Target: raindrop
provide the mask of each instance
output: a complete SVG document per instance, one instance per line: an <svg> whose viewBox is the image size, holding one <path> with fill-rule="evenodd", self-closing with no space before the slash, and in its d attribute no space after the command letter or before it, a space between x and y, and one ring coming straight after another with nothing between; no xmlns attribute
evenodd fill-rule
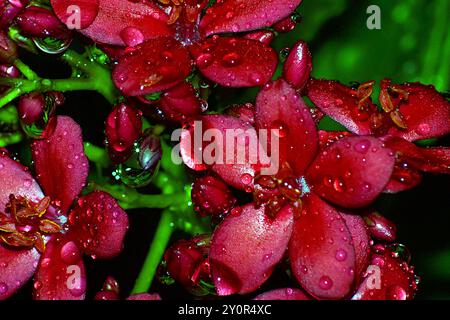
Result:
<svg viewBox="0 0 450 320"><path fill-rule="evenodd" d="M0 282L0 295L2 295L8 292L8 288L9 289L7 284L3 282Z"/></svg>
<svg viewBox="0 0 450 320"><path fill-rule="evenodd" d="M367 152L369 149L371 145L370 141L368 140L363 140L355 144L354 148L355 150L356 151L363 154Z"/></svg>
<svg viewBox="0 0 450 320"><path fill-rule="evenodd" d="M337 250L335 258L337 259L335 260L342 262L346 260L347 256L347 252L345 250L341 249L340 249L338 250Z"/></svg>
<svg viewBox="0 0 450 320"><path fill-rule="evenodd" d="M240 55L235 52L231 52L223 56L222 60L221 62L223 66L228 67L234 67L238 66L241 62L241 58Z"/></svg>
<svg viewBox="0 0 450 320"><path fill-rule="evenodd" d="M323 290L328 290L332 288L333 284L333 282L330 277L326 276L322 276L319 281L319 287Z"/></svg>

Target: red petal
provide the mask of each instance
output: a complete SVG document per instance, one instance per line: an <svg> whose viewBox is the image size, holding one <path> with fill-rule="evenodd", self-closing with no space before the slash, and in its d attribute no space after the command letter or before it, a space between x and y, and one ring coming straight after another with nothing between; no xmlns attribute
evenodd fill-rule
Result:
<svg viewBox="0 0 450 320"><path fill-rule="evenodd" d="M298 41L292 48L289 55L286 60L284 65L283 72L283 77L297 90L301 90L305 85L310 76L312 69L312 57L308 47L306 43L302 41Z"/></svg>
<svg viewBox="0 0 450 320"><path fill-rule="evenodd" d="M38 179L46 195L56 202L60 202L60 208L65 213L81 191L85 184L88 173L88 161L84 153L83 143L81 129L77 123L69 117L65 116L59 116L53 120L57 122L53 134L45 140L37 140L31 145Z"/></svg>
<svg viewBox="0 0 450 320"><path fill-rule="evenodd" d="M39 202L44 196L38 184L30 174L27 169L17 162L11 159L4 153L0 152L0 211L5 213L5 207L9 201L9 195L12 194L18 196L23 196L33 201Z"/></svg>
<svg viewBox="0 0 450 320"><path fill-rule="evenodd" d="M396 164L393 173L389 182L385 188L383 192L386 193L396 193L404 191L409 190L419 185L422 181L422 174L418 171L414 169L405 168L400 165Z"/></svg>
<svg viewBox="0 0 450 320"><path fill-rule="evenodd" d="M51 238L51 240L47 243L45 252L42 256L34 281L34 298L37 300L84 300L86 289L86 282L85 269L81 252L73 241L59 235Z"/></svg>
<svg viewBox="0 0 450 320"><path fill-rule="evenodd" d="M261 294L254 298L254 300L310 300L312 299L301 290L299 289L285 288L281 288L283 289L277 289L266 292Z"/></svg>
<svg viewBox="0 0 450 320"><path fill-rule="evenodd" d="M417 286L413 267L409 266L408 263L397 257L391 248L377 245L376 252L372 255L372 259L365 279L352 299L355 300L408 300L413 299ZM376 278L379 278L380 282L377 283Z"/></svg>
<svg viewBox="0 0 450 320"><path fill-rule="evenodd" d="M448 147L422 148L418 147L414 144L403 139L394 137L386 139L385 143L387 147L395 151L397 155L397 160L402 168L411 168L427 172L442 173L450 174L450 148Z"/></svg>
<svg viewBox="0 0 450 320"><path fill-rule="evenodd" d="M347 296L352 288L355 278L355 253L352 236L339 212L327 204L314 194L310 193L303 198L303 208L301 216L295 221L291 240L289 246L289 255L293 273L304 289L317 298L326 299L339 299Z"/></svg>
<svg viewBox="0 0 450 320"><path fill-rule="evenodd" d="M142 300L153 301L162 300L159 294L156 294L143 293L139 294L136 294L132 295L125 300Z"/></svg>
<svg viewBox="0 0 450 320"><path fill-rule="evenodd" d="M268 0L226 0L224 1L216 2L212 7L208 9L200 24L201 31L208 35L219 33L248 31L268 27L288 16L292 13L301 2L301 0L280 0L276 1Z"/></svg>
<svg viewBox="0 0 450 320"><path fill-rule="evenodd" d="M119 254L122 249L124 237L128 228L128 218L126 212L121 209L114 198L105 192L95 191L82 197L77 201L77 205L69 215L69 222L70 232L76 237L79 246L86 254L91 255L97 258L110 258Z"/></svg>
<svg viewBox="0 0 450 320"><path fill-rule="evenodd" d="M29 250L10 250L6 248L0 243L0 300L4 300L12 295L24 284L31 278L35 271L40 257L39 253L35 249Z"/></svg>
<svg viewBox="0 0 450 320"><path fill-rule="evenodd" d="M79 29L84 29L91 25L97 16L99 11L99 6L100 0L51 0L51 4L55 13L61 21L67 25L72 25L74 21L71 20L75 17L76 11L76 7L70 7L73 6L78 6L79 10L79 16L81 24Z"/></svg>
<svg viewBox="0 0 450 320"><path fill-rule="evenodd" d="M403 85L393 85L394 88L406 91L408 94L407 102L401 102L399 110L403 116L407 126L407 130L403 130L396 128L391 129L390 134L399 136L409 141L412 141L440 137L450 133L450 103L442 95L437 92L433 86L426 86L419 83L407 83ZM385 86L391 83L386 81L384 83Z"/></svg>
<svg viewBox="0 0 450 320"><path fill-rule="evenodd" d="M118 0L100 0L99 11L97 16L88 28L81 30L81 33L99 43L124 46L132 46L157 37L172 36L173 32L167 24L167 15L159 8L156 5L149 2L144 3L138 2Z"/></svg>
<svg viewBox="0 0 450 320"><path fill-rule="evenodd" d="M308 169L307 180L314 191L326 199L340 206L348 208L354 208L366 206L375 200L378 195L383 191L389 180L393 171L395 159L392 151L384 147L383 143L378 139L371 137L347 137L336 142L322 151Z"/></svg>
<svg viewBox="0 0 450 320"><path fill-rule="evenodd" d="M170 120L178 122L182 122L188 119L196 116L201 114L202 110L201 103L194 89L190 83L183 82L164 93L159 101L158 107L163 111L165 117Z"/></svg>
<svg viewBox="0 0 450 320"><path fill-rule="evenodd" d="M273 49L258 41L240 38L226 37L220 37L216 36L206 40L197 47L192 49L192 53L199 69L205 77L223 86L230 87L246 87L259 86L268 82L274 73L278 62L278 57Z"/></svg>
<svg viewBox="0 0 450 320"><path fill-rule="evenodd" d="M272 221L265 214L263 208L255 209L252 203L241 208L233 210L233 214L228 216L218 227L214 232L211 241L210 255L212 274L218 295L243 294L252 292L262 285L270 275L275 265L280 261L284 254L291 234L293 219L293 210L288 206L283 208Z"/></svg>
<svg viewBox="0 0 450 320"><path fill-rule="evenodd" d="M304 171L314 158L318 148L318 137L315 125L307 106L290 85L283 80L278 80L262 88L258 96L256 103L256 127L259 129L279 129L279 154L280 164L287 160L297 175L302 175Z"/></svg>
<svg viewBox="0 0 450 320"><path fill-rule="evenodd" d="M371 134L370 123L370 113L378 108L368 99L367 111L361 111L358 105L358 99L356 96L356 91L335 81L310 79L307 88L307 94L310 100L323 112L344 126L353 133L360 135L367 135Z"/></svg>
<svg viewBox="0 0 450 320"><path fill-rule="evenodd" d="M258 41L268 46L269 46L275 37L275 36L274 32L270 31L266 31L258 30L244 35L244 38L252 40Z"/></svg>
<svg viewBox="0 0 450 320"><path fill-rule="evenodd" d="M363 218L359 216L352 214L341 213L341 215L344 219L348 229L352 237L354 250L356 258L355 273L359 284L360 277L367 267L369 262L371 250L370 249L370 238L368 229L366 224Z"/></svg>
<svg viewBox="0 0 450 320"><path fill-rule="evenodd" d="M119 58L118 64L114 68L112 76L116 85L125 95L132 96L137 96L144 95L161 91L168 89L183 81L189 74L192 68L191 59L187 50L178 42L171 38L162 37L145 42L138 46L128 54Z"/></svg>

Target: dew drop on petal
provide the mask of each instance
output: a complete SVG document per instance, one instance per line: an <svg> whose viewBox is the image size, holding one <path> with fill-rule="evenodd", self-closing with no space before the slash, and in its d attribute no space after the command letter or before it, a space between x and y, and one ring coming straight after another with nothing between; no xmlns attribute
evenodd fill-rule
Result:
<svg viewBox="0 0 450 320"><path fill-rule="evenodd" d="M330 277L326 276L322 276L319 280L319 287L323 290L328 290L332 288L333 284L333 282Z"/></svg>

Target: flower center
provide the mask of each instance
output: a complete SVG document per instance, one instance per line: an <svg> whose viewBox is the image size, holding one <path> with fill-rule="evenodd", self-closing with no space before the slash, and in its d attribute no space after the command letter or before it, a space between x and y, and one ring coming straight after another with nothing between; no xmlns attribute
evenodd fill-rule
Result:
<svg viewBox="0 0 450 320"><path fill-rule="evenodd" d="M5 213L0 213L0 244L16 248L31 248L35 247L41 254L45 249L45 236L60 232L63 228L57 223L44 217L50 205L50 197L45 197L37 203L29 200L25 197L17 196L11 194L5 208Z"/></svg>
<svg viewBox="0 0 450 320"><path fill-rule="evenodd" d="M257 206L265 205L265 214L271 218L275 218L277 214L286 204L291 204L295 210L301 210L302 204L301 200L302 192L302 185L300 180L294 176L289 167L284 167L277 176L257 176L255 179L254 200Z"/></svg>

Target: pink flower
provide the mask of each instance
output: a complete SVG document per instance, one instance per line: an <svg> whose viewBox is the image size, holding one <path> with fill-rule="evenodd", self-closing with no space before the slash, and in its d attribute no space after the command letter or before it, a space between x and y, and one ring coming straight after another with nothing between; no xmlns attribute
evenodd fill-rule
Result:
<svg viewBox="0 0 450 320"><path fill-rule="evenodd" d="M110 258L120 253L125 233L128 227L128 219L126 214L109 194L102 192L93 192L83 196L78 196L85 184L88 172L88 160L84 154L80 127L69 117L59 116L52 119L56 122L54 131L46 140L33 141L32 152L38 183L31 175L28 169L22 166L5 154L0 157L0 187L2 196L0 203L0 298L5 299L13 294L34 275L34 298L39 299L84 299L86 287L85 269L82 257L83 253L100 258Z"/></svg>

